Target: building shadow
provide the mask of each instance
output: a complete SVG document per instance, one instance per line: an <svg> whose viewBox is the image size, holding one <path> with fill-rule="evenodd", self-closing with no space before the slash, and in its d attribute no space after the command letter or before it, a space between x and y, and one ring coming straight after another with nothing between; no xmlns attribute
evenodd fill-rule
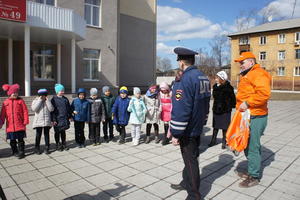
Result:
<svg viewBox="0 0 300 200"><path fill-rule="evenodd" d="M116 188L106 190L102 191L95 195L86 194L86 193L75 195L64 199L67 200L71 200L69 199L76 200L110 200L114 198L114 197L111 196L119 196L121 193L134 187L133 185L123 185L119 183L115 183Z"/></svg>
<svg viewBox="0 0 300 200"><path fill-rule="evenodd" d="M212 163L202 168L201 179L202 180L206 178L210 180L208 181L206 181L205 188L204 186L202 190L201 184L199 189L201 196L201 198L204 199L211 190L212 185L215 180L220 178L225 175L228 171L230 171L233 166L234 166L235 160L234 160L232 155L226 154L221 154L223 155L219 155L219 157L218 161ZM227 170L222 170L222 169L226 169Z"/></svg>

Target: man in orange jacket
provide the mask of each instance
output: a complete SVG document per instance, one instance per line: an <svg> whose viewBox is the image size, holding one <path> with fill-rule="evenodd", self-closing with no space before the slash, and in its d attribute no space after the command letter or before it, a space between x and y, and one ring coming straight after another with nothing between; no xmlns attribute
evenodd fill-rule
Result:
<svg viewBox="0 0 300 200"><path fill-rule="evenodd" d="M257 185L261 176L260 172L261 164L261 150L260 137L262 136L267 124L268 110L267 104L271 94L271 87L270 89L271 78L270 74L262 68L256 62L254 54L250 52L243 52L238 59L234 61L240 63L240 74L241 76L236 97L237 104L236 105L236 109L243 112L249 108L251 117L250 120L250 135L249 139L248 146L245 150L245 154L247 158L248 162L248 172L236 172L238 176L245 179L238 186L246 188Z"/></svg>

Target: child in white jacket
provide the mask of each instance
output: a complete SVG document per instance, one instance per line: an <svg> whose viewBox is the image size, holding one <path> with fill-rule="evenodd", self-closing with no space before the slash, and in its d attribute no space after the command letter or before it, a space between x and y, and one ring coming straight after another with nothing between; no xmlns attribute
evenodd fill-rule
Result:
<svg viewBox="0 0 300 200"><path fill-rule="evenodd" d="M40 147L40 143L42 132L44 129L45 148L44 152L46 153L44 154L49 154L50 145L49 136L49 131L51 128L51 114L50 114L54 109L54 108L51 103L51 101L47 98L48 93L47 89L42 89L38 90L38 97L37 97L33 100L31 108L35 113L33 124L33 128L36 129L35 154L41 154Z"/></svg>
<svg viewBox="0 0 300 200"><path fill-rule="evenodd" d="M144 102L142 98L141 97L141 92L139 88L138 87L134 87L133 91L134 93L134 97L132 97L129 103L128 110L131 114L130 113L129 123L133 124L132 125L132 132L131 130L132 141L133 145L138 145L139 143L141 129L141 125L145 122L145 117L147 110Z"/></svg>

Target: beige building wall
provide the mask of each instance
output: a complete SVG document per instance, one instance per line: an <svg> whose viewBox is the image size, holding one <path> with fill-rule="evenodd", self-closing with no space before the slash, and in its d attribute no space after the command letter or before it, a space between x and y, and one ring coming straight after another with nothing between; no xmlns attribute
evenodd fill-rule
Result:
<svg viewBox="0 0 300 200"><path fill-rule="evenodd" d="M156 10L157 8L156 4L156 0L120 0L120 13L123 14L138 18L153 22L156 22Z"/></svg>
<svg viewBox="0 0 300 200"><path fill-rule="evenodd" d="M295 59L295 50L300 49L300 45L295 45L295 33L300 32L300 28L296 29L277 31L261 33L249 34L249 46L243 45L239 45L239 38L242 36L233 36L231 39L231 80L234 85L236 85L238 81L239 77L239 63L235 63L234 59L238 58L240 54L240 51L244 49L248 49L255 54L258 63L263 67L269 72L270 72L274 80L286 80L290 81L295 80L300 80L299 76L294 77L294 68L300 66L300 59ZM278 34L285 34L286 39L286 43L278 43ZM278 76L277 71L278 67L285 67L285 76ZM285 60L279 60L278 55L278 51L285 50ZM266 44L262 45L260 43L260 36L266 36ZM260 52L266 52L266 60L260 60Z"/></svg>

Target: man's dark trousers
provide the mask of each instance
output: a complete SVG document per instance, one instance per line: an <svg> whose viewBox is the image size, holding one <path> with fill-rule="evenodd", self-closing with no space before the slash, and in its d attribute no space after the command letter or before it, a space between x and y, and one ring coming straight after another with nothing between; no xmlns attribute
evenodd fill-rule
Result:
<svg viewBox="0 0 300 200"><path fill-rule="evenodd" d="M184 165L185 165L182 173L183 179L183 184L186 189L188 193L188 197L185 199L190 200L200 200L200 194L199 192L200 182L199 165L198 160L199 154L200 136L196 137L183 137L179 139L182 157L183 157Z"/></svg>

